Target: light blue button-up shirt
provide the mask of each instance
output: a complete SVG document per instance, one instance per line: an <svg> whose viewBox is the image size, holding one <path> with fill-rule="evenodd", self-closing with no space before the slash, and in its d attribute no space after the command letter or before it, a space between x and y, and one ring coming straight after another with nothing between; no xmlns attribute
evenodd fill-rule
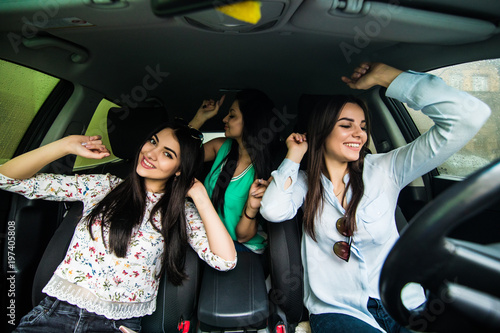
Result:
<svg viewBox="0 0 500 333"><path fill-rule="evenodd" d="M380 299L378 287L381 269L386 257L399 236L395 221L395 210L399 193L407 185L415 179L437 167L472 139L486 121L491 111L486 104L466 93L447 86L440 78L425 73L403 72L388 87L386 95L407 103L413 109L420 110L434 121L435 126L411 143L387 153L367 155L364 163L363 178L365 189L356 214L357 229L354 234L349 263L339 259L333 252L333 243L347 239L337 231L335 224L338 218L344 215L345 210L335 196L333 185L323 174L322 181L325 191L323 212L315 221L317 243L304 233L301 245L304 274L304 303L311 314L340 313L356 317L383 331L368 311L367 304L369 297ZM307 192L307 175L299 169L299 164L285 159L277 170L272 173L273 179L262 200L260 212L267 221L280 222L293 218L303 203ZM419 287L404 294L403 302L416 306L425 300ZM293 185L284 190L285 181L290 177ZM346 193L348 202L352 195L350 190ZM347 183L349 175L343 181Z"/></svg>

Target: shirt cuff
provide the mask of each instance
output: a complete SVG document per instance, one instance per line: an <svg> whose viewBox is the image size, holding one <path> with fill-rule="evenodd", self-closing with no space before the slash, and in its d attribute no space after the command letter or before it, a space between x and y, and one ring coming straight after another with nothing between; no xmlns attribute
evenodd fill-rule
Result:
<svg viewBox="0 0 500 333"><path fill-rule="evenodd" d="M300 164L292 161L286 158L285 158L276 171L273 171L271 174L279 189L284 189L284 185L289 176L292 181L292 185L296 183L300 166ZM291 186L286 190L290 191L292 186Z"/></svg>
<svg viewBox="0 0 500 333"><path fill-rule="evenodd" d="M404 99L408 94L408 92L413 90L413 88L417 83L419 81L418 78L420 76L424 77L430 74L416 72L412 71L405 71L398 75L391 83L387 89L386 94L387 97L395 98L399 100Z"/></svg>

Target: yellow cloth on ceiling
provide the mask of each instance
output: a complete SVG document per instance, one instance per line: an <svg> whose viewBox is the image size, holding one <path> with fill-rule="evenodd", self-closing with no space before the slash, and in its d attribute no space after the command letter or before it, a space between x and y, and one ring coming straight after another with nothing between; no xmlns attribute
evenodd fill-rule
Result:
<svg viewBox="0 0 500 333"><path fill-rule="evenodd" d="M260 9L261 5L261 1L245 1L236 3L222 6L215 8L219 11L229 16L238 20L253 24L255 24L260 20L261 16L261 11Z"/></svg>

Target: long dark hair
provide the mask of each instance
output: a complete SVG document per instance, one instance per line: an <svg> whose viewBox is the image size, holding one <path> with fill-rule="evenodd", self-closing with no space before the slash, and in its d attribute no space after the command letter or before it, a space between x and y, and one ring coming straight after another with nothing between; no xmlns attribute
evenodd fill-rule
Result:
<svg viewBox="0 0 500 333"><path fill-rule="evenodd" d="M249 154L255 171L256 178L263 178L267 180L273 168L272 161L272 157L276 149L278 134L276 130L277 126L270 122L278 120L273 115L274 104L270 98L264 93L255 89L246 89L237 93L236 96L243 119L242 143ZM234 174L236 168L239 155L239 146L235 139L233 141L230 150L221 163L225 163L217 180L212 195L212 201L215 207L219 209L224 216L224 198L226 190Z"/></svg>
<svg viewBox="0 0 500 333"><path fill-rule="evenodd" d="M339 118L341 112L346 103L352 103L360 106L364 112L366 123L367 141L364 145L361 150L359 159L348 163L347 171L349 174L349 180L346 186L341 202L344 201L348 188L352 188L352 197L346 209L345 218L345 223L350 236L356 229L356 210L364 192L364 185L362 177L364 158L368 151L367 147L369 143L370 131L370 123L366 104L360 99L356 97L348 95L337 95L332 97L324 97L316 104L309 122L307 134L308 144L307 176L308 188L303 209L304 213L303 221L306 232L312 239L316 240L314 220L318 213L322 212L324 201L324 188L321 181L321 174L328 175L324 155L326 139L333 129Z"/></svg>
<svg viewBox="0 0 500 333"><path fill-rule="evenodd" d="M169 282L179 286L186 277L184 269L186 250L188 245L186 229L185 202L186 195L193 183L195 174L202 168L204 157L204 151L201 145L201 140L192 134L193 129L186 126L175 124L171 124L151 133L151 136L165 128L172 128L180 146L180 176L170 177L166 182L163 196L155 205L150 214L149 221L162 235L164 239L164 249L162 261L162 270L157 276L158 278L165 268ZM92 236L92 224L98 220L102 220L101 227L103 234L105 229L109 229L108 249L118 257L126 256L133 230L141 224L145 213L147 192L143 177L139 176L136 171L140 151L138 151L135 158L134 167L129 176L109 193L97 204L86 218L88 229ZM159 211L161 215L161 230L152 221L153 217Z"/></svg>

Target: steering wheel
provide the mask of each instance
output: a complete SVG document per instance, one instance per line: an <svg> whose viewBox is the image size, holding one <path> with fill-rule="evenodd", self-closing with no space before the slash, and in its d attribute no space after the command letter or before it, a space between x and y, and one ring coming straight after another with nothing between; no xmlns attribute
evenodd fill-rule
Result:
<svg viewBox="0 0 500 333"><path fill-rule="evenodd" d="M475 173L465 180L449 188L421 210L410 222L389 254L382 269L379 285L382 303L390 315L400 324L416 331L433 332L500 332L500 247L496 247L452 239L446 236L453 228L500 200L500 159ZM419 283L426 291L427 301L417 309L409 310L404 306L401 297L402 288L409 282ZM481 221L477 221L477 226L481 229Z"/></svg>

